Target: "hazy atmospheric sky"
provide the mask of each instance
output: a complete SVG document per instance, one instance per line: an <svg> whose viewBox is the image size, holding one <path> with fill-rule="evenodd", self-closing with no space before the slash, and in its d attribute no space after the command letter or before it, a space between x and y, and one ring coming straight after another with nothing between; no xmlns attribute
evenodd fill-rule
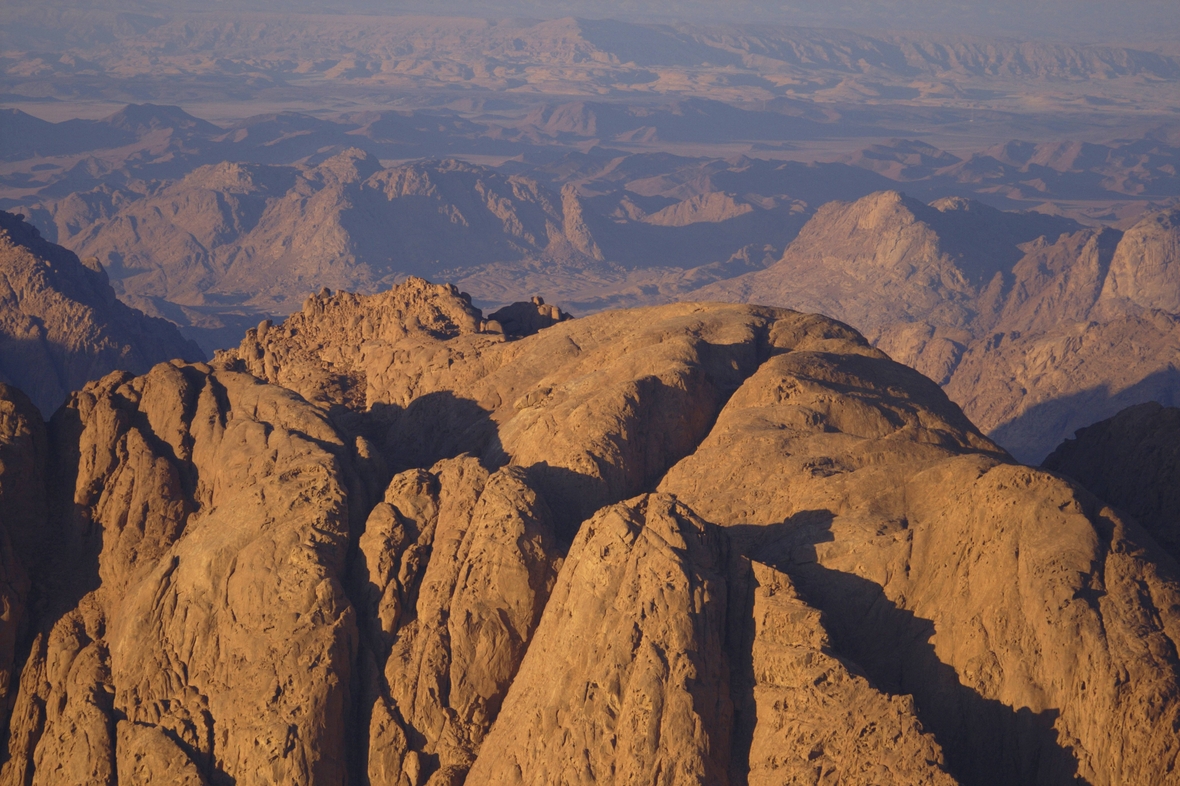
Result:
<svg viewBox="0 0 1180 786"><path fill-rule="evenodd" d="M417 12L474 15L523 15L527 17L555 17L572 14L587 17L664 20L754 21L793 25L930 30L1098 41L1134 38L1161 40L1180 38L1180 0L493 0L181 0L185 5L228 8L333 8L337 11L394 12ZM176 5L168 0L138 0L155 6ZM120 5L118 0L106 0L112 5Z"/></svg>
<svg viewBox="0 0 1180 786"><path fill-rule="evenodd" d="M231 9L410 13L545 17L572 15L658 21L721 21L774 23L796 25L888 29L924 29L988 35L1000 34L1018 37L1055 38L1089 42L1162 41L1180 38L1180 0L663 0L33 0L38 5L81 8L119 8L154 11L184 7L190 9ZM25 5L29 0L0 0L0 8Z"/></svg>

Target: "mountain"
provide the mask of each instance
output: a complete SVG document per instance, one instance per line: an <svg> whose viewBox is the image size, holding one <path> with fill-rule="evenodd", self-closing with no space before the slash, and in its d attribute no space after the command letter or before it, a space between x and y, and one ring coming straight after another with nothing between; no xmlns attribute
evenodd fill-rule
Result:
<svg viewBox="0 0 1180 786"><path fill-rule="evenodd" d="M765 269L713 284L682 297L767 303L829 314L862 330L873 343L939 382L975 423L1022 460L1039 460L1072 431L1127 406L1149 400L1175 403L1175 366L1180 351L1175 280L1177 216L1173 210L1149 214L1124 233L1109 229L1086 229L1068 220L1031 213L1006 213L963 199L942 199L926 205L895 192L883 192L854 202L825 204L800 232L779 261Z"/></svg>
<svg viewBox="0 0 1180 786"><path fill-rule="evenodd" d="M763 97L802 87L804 92L866 90L878 95L908 87L907 98L936 81L973 86L974 81L1091 82L1175 79L1180 70L1175 58L1144 48L932 32L855 31L814 24L796 28L779 24L646 24L602 18L539 19L527 11L481 18L380 13L290 13L257 11L149 9L147 13L27 11L13 7L4 13L5 29L22 29L24 36L4 35L6 93L27 94L39 87L63 98L68 90L98 89L107 95L154 94L153 66L195 93L240 100L243 90L280 92L290 86L381 87L398 90L441 91L453 84L475 89L591 96L641 90L655 83L663 91L685 95ZM883 26L898 31L896 19ZM977 99L1009 98L979 94Z"/></svg>
<svg viewBox="0 0 1180 786"><path fill-rule="evenodd" d="M1107 419L1081 429L1055 449L1043 462L1042 467L1070 477L1099 497L1132 516L1175 558L1180 560L1180 518L1176 514L1180 481L1180 409L1149 402L1130 407Z"/></svg>
<svg viewBox="0 0 1180 786"><path fill-rule="evenodd" d="M1175 782L1180 673L1174 657L1180 576L1151 536L1058 475L1018 465L977 430L934 383L874 349L852 329L828 318L761 306L683 303L558 321L520 338L497 332L456 288L413 279L378 295L320 292L284 323L264 322L210 364L164 363L139 376L119 371L85 386L47 426L16 390L0 387L0 528L14 546L0 550L8 612L0 621L7 727L3 782L170 783L554 783L614 774L636 782L782 783L822 774L841 783L1030 784Z"/></svg>
<svg viewBox="0 0 1180 786"><path fill-rule="evenodd" d="M210 351L236 343L245 327L265 316L292 312L307 294L322 287L375 291L409 275L430 276L450 272L484 302L505 303L554 289L554 281L569 281L575 302L609 282L624 290L633 271L665 267L672 282L689 270L695 286L760 264L767 246L781 250L803 223L807 207L795 199L722 191L704 181L696 184L709 190L679 199L648 189L648 198L616 186L584 198L572 184L556 188L528 176L454 160L424 161L386 167L365 151L353 148L313 164L292 167L225 163L197 168L180 180L137 191L106 187L63 198L38 211L60 241L83 255L101 258L121 298L147 312L174 320ZM677 193L683 189L673 183L664 192Z"/></svg>
<svg viewBox="0 0 1180 786"><path fill-rule="evenodd" d="M199 168L178 182L129 204L70 239L71 246L106 260L120 294L133 299L157 299L189 308L218 303L243 304L263 313L287 313L313 287L377 288L408 274L424 274L446 268L542 256L576 260L583 253L568 236L562 198L530 180L455 161L425 162L384 169L374 157L352 148L313 167L299 168L227 164Z"/></svg>
<svg viewBox="0 0 1180 786"><path fill-rule="evenodd" d="M201 361L203 354L197 346L183 339L173 324L146 315L118 301L100 264L95 259L81 260L69 250L43 240L35 228L23 221L24 217L0 211L0 380L23 389L42 412L50 415L66 398L69 392L116 369L144 372L154 364L173 358Z"/></svg>

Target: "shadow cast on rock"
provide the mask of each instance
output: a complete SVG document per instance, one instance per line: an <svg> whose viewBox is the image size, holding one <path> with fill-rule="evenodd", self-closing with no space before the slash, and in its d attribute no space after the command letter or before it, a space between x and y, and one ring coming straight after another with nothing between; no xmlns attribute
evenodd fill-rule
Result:
<svg viewBox="0 0 1180 786"><path fill-rule="evenodd" d="M749 557L786 573L808 603L821 611L836 656L867 677L878 690L895 695L912 695L920 722L942 747L949 771L966 786L1058 785L1086 783L1077 774L1078 764L1071 750L1060 743L1053 725L1059 713L1052 709L1036 713L1027 708L1016 709L984 696L962 683L953 667L941 661L930 640L935 632L934 623L894 604L879 585L859 576L825 567L818 562L814 544L833 540L830 528L833 516L828 510L800 512L784 523L764 526L741 525L728 528L736 547Z"/></svg>
<svg viewBox="0 0 1180 786"><path fill-rule="evenodd" d="M1011 420L996 427L988 436L1011 452L1017 460L1035 466L1066 439L1074 436L1075 432L1096 422L1113 416L1127 407L1151 401L1155 401L1165 406L1180 406L1180 371L1172 366L1153 373L1128 388L1114 392L1106 384L1038 403Z"/></svg>

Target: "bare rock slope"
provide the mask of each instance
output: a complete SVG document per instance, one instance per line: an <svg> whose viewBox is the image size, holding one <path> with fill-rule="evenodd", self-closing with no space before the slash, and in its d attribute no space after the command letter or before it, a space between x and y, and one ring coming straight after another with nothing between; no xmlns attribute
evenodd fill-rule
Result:
<svg viewBox="0 0 1180 786"><path fill-rule="evenodd" d="M1017 465L974 427L934 382L886 357L847 326L822 317L760 306L688 303L560 321L523 338L495 332L457 290L413 280L378 296L321 293L285 324L262 326L210 365L162 364L144 375L113 374L75 394L44 431L17 393L2 390L0 504L23 513L10 521L12 594L0 642L11 641L12 710L0 783L361 783L396 786L492 783L773 784L1057 784L1178 783L1180 580L1152 537L1059 476Z"/></svg>
<svg viewBox="0 0 1180 786"><path fill-rule="evenodd" d="M1127 408L1113 417L1079 430L1074 437L1062 443L1042 462L1045 468L1071 477L1099 497L1131 515L1150 532L1173 557L1180 561L1180 409L1151 402Z"/></svg>
<svg viewBox="0 0 1180 786"><path fill-rule="evenodd" d="M148 317L118 301L101 266L93 261L85 263L68 250L42 239L36 229L23 221L21 217L0 211L0 378L23 389L44 413L51 414L73 390L117 368L142 373L154 364L174 358L203 361L204 355L197 346L185 340L171 322Z"/></svg>

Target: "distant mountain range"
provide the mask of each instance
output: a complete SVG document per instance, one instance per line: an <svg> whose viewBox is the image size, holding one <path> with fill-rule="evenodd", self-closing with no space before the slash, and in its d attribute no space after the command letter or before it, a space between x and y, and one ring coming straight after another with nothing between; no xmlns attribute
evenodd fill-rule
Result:
<svg viewBox="0 0 1180 786"><path fill-rule="evenodd" d="M1180 61L1170 54L1132 47L992 37L939 32L859 32L838 28L686 22L647 24L598 18L535 19L495 16L494 9L469 8L474 17L267 13L270 7L253 11L145 9L142 13L38 7L5 9L1 14L0 95L33 99L145 99L184 94L200 100L245 101L249 95L292 96L292 89L342 91L493 91L509 102L540 95L647 98L657 95L752 101L794 96L825 103L904 100L934 106L1027 105L1018 86L1037 83L1041 101L1084 102L1087 95L1102 101L1134 100L1124 87L1180 76ZM902 21L893 19L882 27L904 30Z"/></svg>
<svg viewBox="0 0 1180 786"><path fill-rule="evenodd" d="M16 109L0 110L0 133L13 142L0 151L0 207L36 208L36 203L104 187L142 192L151 182L178 180L200 166L225 162L313 166L351 147L384 161L477 156L498 158L505 172L525 175L560 186L571 181L590 195L623 187L639 195L650 191L655 178L682 181L681 198L714 190L791 197L815 206L834 198L850 198L900 184L909 192L928 198L969 194L1000 207L1031 207L1045 202L1067 211L1076 203L1106 205L1117 213L1119 202L1174 201L1180 193L1180 138L1170 126L1103 143L1076 141L1034 142L1011 140L964 155L951 153L919 140L900 138L871 141L884 130L866 125L858 132L846 122L795 108L748 110L715 101L692 99L642 105L582 101L542 104L518 119L471 119L454 110L354 112L326 118L291 112L252 116L222 128L171 106L131 105L101 120L69 120L52 124ZM650 146L761 141L781 147L794 138L816 141L861 132L869 139L856 153L838 154L817 166L794 162L781 151L759 158L672 155L628 150L637 139Z"/></svg>
<svg viewBox="0 0 1180 786"><path fill-rule="evenodd" d="M1005 213L962 199L939 200L928 206L892 191L850 203L832 203L820 209L777 262L768 268L710 285L683 297L765 303L832 315L859 328L873 343L942 384L973 421L1023 461L1038 461L1077 429L1141 401L1180 402L1180 211L1150 213L1126 231L1085 229L1066 220L1032 214Z"/></svg>

